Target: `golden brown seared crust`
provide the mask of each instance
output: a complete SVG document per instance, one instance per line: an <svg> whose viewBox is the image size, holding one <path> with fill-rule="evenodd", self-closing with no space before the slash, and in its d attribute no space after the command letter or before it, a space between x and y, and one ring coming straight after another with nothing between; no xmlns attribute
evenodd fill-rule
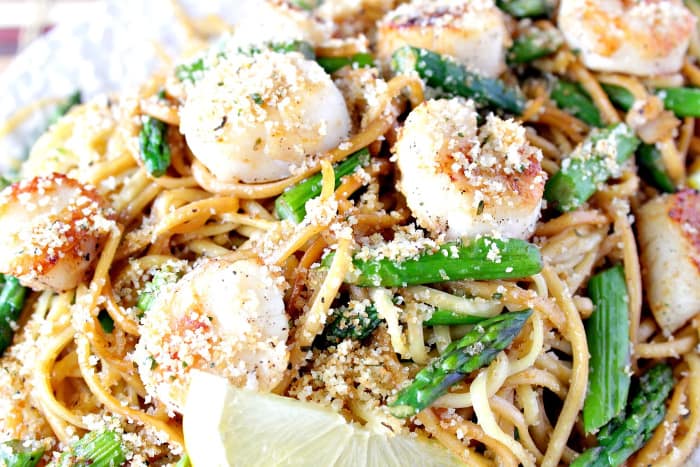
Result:
<svg viewBox="0 0 700 467"><path fill-rule="evenodd" d="M486 234L522 238L529 237L539 216L546 175L540 166L541 152L527 142L524 128L518 122L489 115L482 126L477 128L476 113L473 102L460 99L439 99L424 102L413 110L406 120L394 150L401 175L399 187L418 222L434 236L445 234L449 240Z"/></svg>
<svg viewBox="0 0 700 467"><path fill-rule="evenodd" d="M571 49L578 49L583 63L591 70L625 73L642 76L677 73L680 69L697 19L684 5L681 0L561 0L559 4L558 26Z"/></svg>
<svg viewBox="0 0 700 467"><path fill-rule="evenodd" d="M75 287L79 283L99 252L105 236L114 226L114 216L108 209L106 203L94 189L62 174L53 173L18 182L7 188L0 196L0 228L6 239L4 244L0 246L0 272L17 276L23 284L38 290L48 289L65 290Z"/></svg>
<svg viewBox="0 0 700 467"><path fill-rule="evenodd" d="M666 20L649 15L649 29L641 31L628 23L624 14L619 13L592 6L596 2L586 0L581 13L583 21L591 27L598 39L593 45L601 55L613 55L625 42L639 45L639 49L643 51L651 58L666 55L676 47L678 42L689 35L694 25L694 20L691 14L682 15L664 10L663 4L681 4L681 2L669 2L669 0L625 0L621 2L625 10L635 7L654 6L659 5L659 10L648 10L658 15L666 15L670 18L673 17L673 27L669 27Z"/></svg>
<svg viewBox="0 0 700 467"><path fill-rule="evenodd" d="M454 153L447 153L439 157L439 166L462 191L469 191L478 188L489 194L489 184L507 187L508 191L517 194L520 204L527 206L539 205L543 196L545 181L539 159L528 147L523 146L517 151L523 161L522 169L505 173L502 166L487 167L478 165L472 172L473 177L467 178L463 172L452 170L453 164L462 162L454 157ZM458 150L459 154L469 155L473 147L469 145ZM467 156L468 163L475 163L472 159ZM491 193L495 197L499 197L499 192ZM490 203L485 200L485 205Z"/></svg>
<svg viewBox="0 0 700 467"><path fill-rule="evenodd" d="M505 50L511 41L505 23L505 17L491 0L421 0L402 4L378 22L377 53L380 62L387 64L394 51L405 45L423 48L452 57L458 62L488 76L497 77L505 68Z"/></svg>

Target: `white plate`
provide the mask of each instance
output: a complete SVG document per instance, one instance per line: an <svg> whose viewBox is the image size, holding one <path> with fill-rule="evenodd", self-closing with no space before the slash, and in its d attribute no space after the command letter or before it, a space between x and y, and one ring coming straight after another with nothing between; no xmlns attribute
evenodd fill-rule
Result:
<svg viewBox="0 0 700 467"><path fill-rule="evenodd" d="M141 83L161 64L152 44L157 43L175 58L182 47L184 36L170 7L170 0L107 0L101 4L97 13L89 17L78 17L58 25L47 35L35 41L19 54L0 77L0 122L4 120L19 108L45 97L63 97L80 88L85 99L103 93L128 89ZM0 142L0 174L21 161L32 142L45 126L48 114L37 113L8 138ZM181 0L180 4L194 17L215 14L232 22L232 8L226 8L226 0ZM700 448L687 463L687 467L700 467Z"/></svg>
<svg viewBox="0 0 700 467"><path fill-rule="evenodd" d="M0 122L4 120L18 109L41 98L66 96L79 88L86 99L101 93L129 89L143 82L161 63L152 44L157 43L175 58L183 45L184 35L170 7L170 0L107 0L99 5L98 11L89 17L79 16L58 25L45 36L35 41L19 54L0 77ZM4 172L24 156L28 148L44 127L48 113L39 113L24 124L10 137L0 142L0 173ZM231 8L226 9L224 0L185 0L180 2L193 17L215 14L231 19Z"/></svg>

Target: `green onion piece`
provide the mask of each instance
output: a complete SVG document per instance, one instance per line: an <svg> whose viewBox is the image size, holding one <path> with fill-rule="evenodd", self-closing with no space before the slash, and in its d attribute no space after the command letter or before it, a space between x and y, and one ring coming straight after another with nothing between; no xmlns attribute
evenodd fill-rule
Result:
<svg viewBox="0 0 700 467"><path fill-rule="evenodd" d="M517 18L534 17L538 17L548 15L550 12L550 3L546 0L497 0L497 5L500 9Z"/></svg>
<svg viewBox="0 0 700 467"><path fill-rule="evenodd" d="M558 107L567 112L591 126L598 127L602 127L603 123L598 109L588 94L576 83L569 82L561 79L555 79L550 95L552 99Z"/></svg>
<svg viewBox="0 0 700 467"><path fill-rule="evenodd" d="M71 445L69 449L61 454L57 463L57 467L117 467L125 464L126 460L125 452L120 435L110 430L89 432L80 439Z"/></svg>
<svg viewBox="0 0 700 467"><path fill-rule="evenodd" d="M527 277L541 271L542 259L537 247L523 240L517 239L499 239L488 237L481 237L467 242L452 242L444 244L434 252L425 252L414 258L396 261L388 259L353 259L353 270L345 281L363 287L401 287L465 279L480 280L506 279ZM322 263L325 266L329 265L333 255L331 254L325 257Z"/></svg>
<svg viewBox="0 0 700 467"><path fill-rule="evenodd" d="M616 467L622 465L631 455L642 447L651 437L654 431L663 420L666 412L665 402L674 384L673 374L670 366L666 364L658 364L640 378L636 391L624 414L617 418L601 429L598 435L599 446L586 450L571 463L571 467Z"/></svg>
<svg viewBox="0 0 700 467"><path fill-rule="evenodd" d="M613 104L625 112L629 111L633 106L635 99L634 95L624 87L616 85L601 83L602 88L606 93Z"/></svg>
<svg viewBox="0 0 700 467"><path fill-rule="evenodd" d="M642 144L637 152L637 162L639 166L641 177L653 186L665 193L674 193L676 189L675 185L668 175L659 150L654 145Z"/></svg>
<svg viewBox="0 0 700 467"><path fill-rule="evenodd" d="M593 433L622 412L626 404L631 379L629 371L630 359L628 296L623 267L617 266L594 275L588 283L588 291L595 308L585 325L590 356L588 389L583 409L584 430L588 433Z"/></svg>
<svg viewBox="0 0 700 467"><path fill-rule="evenodd" d="M636 137L633 131L623 123L619 123L606 128L592 131L585 141L578 146L574 152L563 161L560 171L553 175L546 183L544 195L550 205L563 212L574 210L588 200L596 191L599 185L605 182L613 175L610 165L618 165L623 163L633 154L640 142Z"/></svg>
<svg viewBox="0 0 700 467"><path fill-rule="evenodd" d="M151 117L144 116L141 130L139 136L139 140L142 160L148 173L155 177L163 176L166 172L171 162L171 152L170 147L167 141L167 130L168 126L166 123Z"/></svg>
<svg viewBox="0 0 700 467"><path fill-rule="evenodd" d="M275 212L280 219L290 219L296 223L300 223L306 215L306 203L310 200L320 195L322 190L322 174L318 173L293 186L287 190L276 199L275 204ZM334 166L335 178L335 188L339 186L343 177L351 174L359 168L368 164L370 157L369 151L365 148L354 153L345 160L339 163Z"/></svg>
<svg viewBox="0 0 700 467"><path fill-rule="evenodd" d="M498 79L482 76L469 70L449 58L428 50L410 46L404 46L393 53L391 64L392 70L396 73L416 73L425 81L428 86L441 90L449 95L471 98L479 104L500 109L518 115L524 111L525 105L525 99L517 89L508 87L504 82Z"/></svg>
<svg viewBox="0 0 700 467"><path fill-rule="evenodd" d="M549 29L541 29L533 27L518 36L514 41L508 52L507 57L508 63L514 65L528 63L556 52L563 42L561 37L557 30L553 28Z"/></svg>
<svg viewBox="0 0 700 467"><path fill-rule="evenodd" d="M459 325L466 325L477 324L485 320L487 318L467 314L451 310L439 309L435 309L430 318L423 323L424 325L429 326L448 325L446 326Z"/></svg>
<svg viewBox="0 0 700 467"><path fill-rule="evenodd" d="M8 467L32 467L36 466L43 456L45 449L43 446L36 446L35 443L28 443L18 440L11 440L0 444L0 465L4 465Z"/></svg>
<svg viewBox="0 0 700 467"><path fill-rule="evenodd" d="M468 373L487 365L496 357L498 353L508 347L521 330L533 311L529 310L505 313L495 317L486 319L478 324L462 338L449 344L442 355L435 359L419 372L409 386L401 390L395 400L389 404L390 412L396 417L403 418L411 416L426 408L447 391L451 386L464 379Z"/></svg>
<svg viewBox="0 0 700 467"><path fill-rule="evenodd" d="M356 68L372 67L375 66L374 59L372 55L368 53L358 53L348 57L317 57L316 60L325 71L330 74L344 67L349 66Z"/></svg>
<svg viewBox="0 0 700 467"><path fill-rule="evenodd" d="M6 275L4 278L5 282L0 295L0 356L11 345L14 333L14 328L23 308L25 299L28 290L20 284L18 279L12 276Z"/></svg>
<svg viewBox="0 0 700 467"><path fill-rule="evenodd" d="M700 89L687 87L678 87L674 88L663 88L657 90L657 94L662 100L666 109L671 111L676 115L680 117L700 117Z"/></svg>

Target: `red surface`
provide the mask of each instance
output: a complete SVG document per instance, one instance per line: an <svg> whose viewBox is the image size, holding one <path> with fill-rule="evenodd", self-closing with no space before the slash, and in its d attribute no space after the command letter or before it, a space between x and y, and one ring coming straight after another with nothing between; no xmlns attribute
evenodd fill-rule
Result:
<svg viewBox="0 0 700 467"><path fill-rule="evenodd" d="M0 55L14 55L17 51L17 47L20 34L20 29L15 27L11 28L0 28ZM50 25L42 28L42 34L50 30L54 26Z"/></svg>

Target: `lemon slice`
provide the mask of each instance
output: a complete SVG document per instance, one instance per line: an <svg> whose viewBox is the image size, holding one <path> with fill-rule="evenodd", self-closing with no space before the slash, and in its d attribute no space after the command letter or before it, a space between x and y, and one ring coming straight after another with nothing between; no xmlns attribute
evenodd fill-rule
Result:
<svg viewBox="0 0 700 467"><path fill-rule="evenodd" d="M225 466L268 467L276 466L387 467L413 465L443 467L464 465L449 452L432 441L415 436L376 433L348 422L340 415L319 405L270 394L263 394L233 387L226 379L203 372L193 372L183 416L186 449L195 467Z"/></svg>

